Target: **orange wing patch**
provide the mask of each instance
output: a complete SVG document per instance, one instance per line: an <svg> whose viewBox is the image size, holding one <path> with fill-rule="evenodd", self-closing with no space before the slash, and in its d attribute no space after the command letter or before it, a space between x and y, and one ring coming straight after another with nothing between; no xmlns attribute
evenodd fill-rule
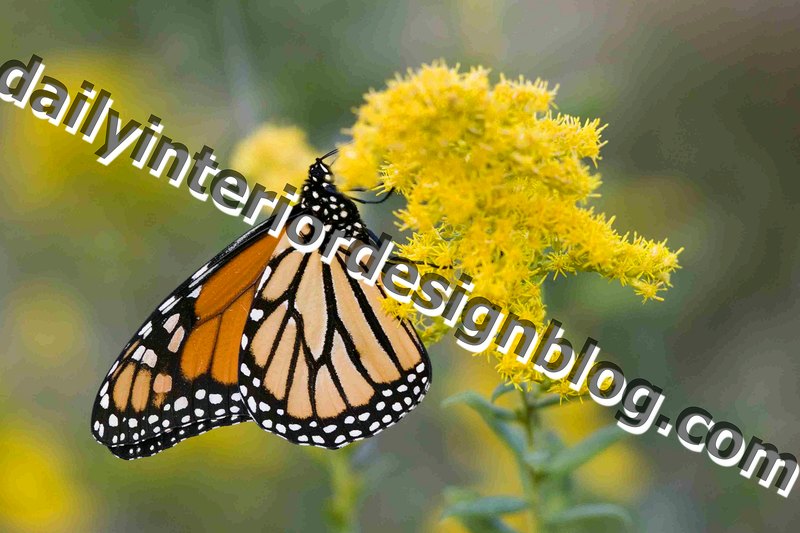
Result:
<svg viewBox="0 0 800 533"><path fill-rule="evenodd" d="M116 408L122 411L127 407L128 400L131 388L133 382L133 378L136 367L133 363L128 363L121 371L118 375L113 388L113 398Z"/></svg>
<svg viewBox="0 0 800 533"><path fill-rule="evenodd" d="M185 344L181 359L181 363L180 367L183 374L188 380L192 380L206 373L213 355L219 329L220 317L215 317L212 319L202 323L193 330Z"/></svg>
<svg viewBox="0 0 800 533"><path fill-rule="evenodd" d="M277 238L267 237L255 243L214 273L210 277L202 286L202 290L195 304L195 313L200 321L206 321L209 317L216 316L229 307L236 298L256 283L264 268L274 253L278 240Z"/></svg>
<svg viewBox="0 0 800 533"><path fill-rule="evenodd" d="M213 379L224 384L235 384L238 376L239 343L255 291L254 287L278 244L279 239L268 237L254 244L210 276L209 280L203 284L195 305L195 311L199 322L188 338L181 357L181 370L189 380L210 371Z"/></svg>

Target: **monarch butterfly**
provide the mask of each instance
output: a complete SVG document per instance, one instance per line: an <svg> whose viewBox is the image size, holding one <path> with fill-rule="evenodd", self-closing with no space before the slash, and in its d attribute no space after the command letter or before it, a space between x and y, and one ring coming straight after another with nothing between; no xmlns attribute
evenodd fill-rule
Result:
<svg viewBox="0 0 800 533"><path fill-rule="evenodd" d="M430 386L431 364L424 346L410 324L387 314L380 303L386 297L380 284L369 285L358 282L346 272L346 251L338 250L328 265L317 251L303 253L292 247L284 230L276 237L269 234L270 218L240 237L197 271L160 304L124 348L101 385L92 412L92 435L115 455L125 459L145 458L213 428L249 421L293 443L334 449L377 434L400 420L420 402ZM372 239L353 200L336 189L330 168L324 162L329 153L311 165L296 207L288 220L311 213L327 227L366 243Z"/></svg>

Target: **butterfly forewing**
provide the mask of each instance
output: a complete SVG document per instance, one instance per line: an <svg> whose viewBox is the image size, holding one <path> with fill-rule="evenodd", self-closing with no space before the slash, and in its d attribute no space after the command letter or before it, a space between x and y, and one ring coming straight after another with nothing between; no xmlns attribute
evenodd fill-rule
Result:
<svg viewBox="0 0 800 533"><path fill-rule="evenodd" d="M383 294L380 288L357 281L347 273L344 254L336 255L329 266L318 252L303 254L287 247L283 253L276 254L265 271L263 283L255 297L243 334L239 373L240 391L250 414L263 428L295 443L330 448L337 448L378 433L401 419L420 402L430 384L431 367L426 351L410 325L388 315L382 307Z"/></svg>
<svg viewBox="0 0 800 533"><path fill-rule="evenodd" d="M150 316L124 349L104 380L93 409L92 432L96 439L121 458L132 459L151 455L214 427L234 424L250 419L242 403L238 387L238 362L242 330L264 267L275 251L277 240L266 233L267 221L238 240L200 269L169 296Z"/></svg>

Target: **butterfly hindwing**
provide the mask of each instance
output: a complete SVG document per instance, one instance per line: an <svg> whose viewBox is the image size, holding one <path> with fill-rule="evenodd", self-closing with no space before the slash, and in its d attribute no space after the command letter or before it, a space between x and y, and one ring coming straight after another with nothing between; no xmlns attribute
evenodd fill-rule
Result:
<svg viewBox="0 0 800 533"><path fill-rule="evenodd" d="M103 382L95 403L92 416L93 436L119 457L130 459L149 456L214 427L234 424L249 420L238 390L238 363L241 333L255 292L255 286L274 251L278 240L267 233L268 221L243 236L206 264L180 286L151 314L137 333L125 347Z"/></svg>
<svg viewBox="0 0 800 533"><path fill-rule="evenodd" d="M239 373L240 391L251 417L265 429L297 444L336 448L376 434L400 420L420 402L430 384L431 365L424 347L410 325L388 315L381 305L385 297L380 288L355 280L347 273L344 254L335 255L329 266L319 252L301 253L287 247L282 253L276 253L264 273L244 329Z"/></svg>

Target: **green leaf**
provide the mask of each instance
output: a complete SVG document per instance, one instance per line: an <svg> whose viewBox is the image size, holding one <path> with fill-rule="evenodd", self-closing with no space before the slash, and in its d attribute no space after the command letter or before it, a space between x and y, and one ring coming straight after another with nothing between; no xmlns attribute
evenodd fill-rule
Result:
<svg viewBox="0 0 800 533"><path fill-rule="evenodd" d="M485 411L495 417L502 420L518 420L518 416L514 411L494 405L477 393L472 391L466 391L454 395L446 399L441 403L442 407L448 407L460 403L464 403L480 412Z"/></svg>
<svg viewBox="0 0 800 533"><path fill-rule="evenodd" d="M628 531L633 531L633 521L629 513L623 508L617 505L609 504L585 504L568 509L551 517L547 521L548 524L561 526L583 521L599 519L611 519L616 520L623 524Z"/></svg>
<svg viewBox="0 0 800 533"><path fill-rule="evenodd" d="M453 516L488 517L519 512L527 508L529 504L526 500L517 497L507 496L489 496L455 502L444 510L442 518Z"/></svg>
<svg viewBox="0 0 800 533"><path fill-rule="evenodd" d="M501 383L496 387L491 396L491 402L494 403L497 399L506 394L517 389L512 383Z"/></svg>
<svg viewBox="0 0 800 533"><path fill-rule="evenodd" d="M460 517L459 520L466 529L471 533L517 533L515 530L496 517L483 517L479 518L469 517Z"/></svg>
<svg viewBox="0 0 800 533"><path fill-rule="evenodd" d="M552 455L549 451L541 449L537 449L526 452L524 459L525 463L532 468L535 472L540 473L544 472L547 465L551 460Z"/></svg>
<svg viewBox="0 0 800 533"><path fill-rule="evenodd" d="M602 428L574 446L554 454L548 461L543 462L540 454L530 453L525 458L527 464L539 472L554 475L561 475L571 472L610 446L628 435L614 424Z"/></svg>
<svg viewBox="0 0 800 533"><path fill-rule="evenodd" d="M549 394L535 400L532 404L533 407L540 409L556 405L561 405L564 401L560 394Z"/></svg>
<svg viewBox="0 0 800 533"><path fill-rule="evenodd" d="M522 460L525 448L525 440L521 431L504 421L507 420L517 420L516 414L512 411L495 406L475 392L467 391L450 397L442 402L442 406L446 407L462 403L467 405L477 412L498 437L514 452L518 459Z"/></svg>
<svg viewBox="0 0 800 533"><path fill-rule="evenodd" d="M444 491L444 497L447 507L443 515L442 520L448 516L452 516L460 522L466 529L472 533L516 533L515 530L503 522L499 517L493 516L472 515L472 514L461 515L452 513L448 514L448 509L457 508L457 506L461 506L480 499L479 494L473 490L457 487L447 487Z"/></svg>
<svg viewBox="0 0 800 533"><path fill-rule="evenodd" d="M364 492L368 494L385 482L389 475L398 470L401 463L396 457L386 454L384 454L373 460L369 465L365 467L361 475L363 484Z"/></svg>

